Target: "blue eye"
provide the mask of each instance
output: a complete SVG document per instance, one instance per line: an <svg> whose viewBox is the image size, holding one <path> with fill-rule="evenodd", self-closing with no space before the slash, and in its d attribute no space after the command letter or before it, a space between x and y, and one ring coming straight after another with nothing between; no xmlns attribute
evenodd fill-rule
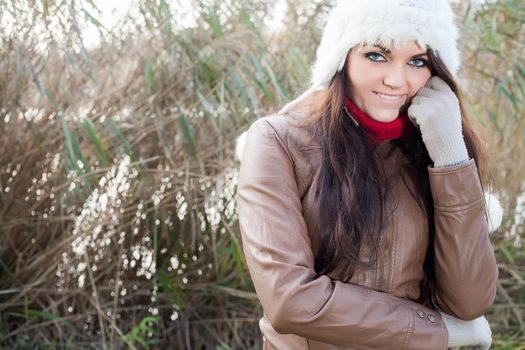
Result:
<svg viewBox="0 0 525 350"><path fill-rule="evenodd" d="M366 57L372 61L377 62L384 62L384 60L380 60L377 58L381 57L385 58L382 55L376 52L371 52L366 54L365 53L365 58Z"/></svg>
<svg viewBox="0 0 525 350"><path fill-rule="evenodd" d="M365 57L374 62L386 62L386 60L384 56L377 52L369 52L364 55ZM424 68L428 66L428 61L424 59L420 58L415 59L411 60L409 64L417 68Z"/></svg>
<svg viewBox="0 0 525 350"><path fill-rule="evenodd" d="M423 68L427 66L428 64L428 62L426 60L422 59L415 59L410 62L419 62L417 63L412 65L417 68Z"/></svg>

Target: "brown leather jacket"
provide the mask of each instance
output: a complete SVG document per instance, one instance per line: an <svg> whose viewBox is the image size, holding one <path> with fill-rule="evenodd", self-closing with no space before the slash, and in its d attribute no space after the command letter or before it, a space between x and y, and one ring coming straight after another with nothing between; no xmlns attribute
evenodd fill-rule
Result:
<svg viewBox="0 0 525 350"><path fill-rule="evenodd" d="M298 349L447 349L448 332L438 313L413 301L419 297L428 237L428 215L435 215L435 272L438 285L438 306L445 312L467 320L481 316L494 300L498 273L493 248L489 240L481 185L474 161L448 168L421 168L408 161L399 149L386 140L372 151L383 161L398 202L390 225L382 240L381 254L374 269L358 270L349 283L342 282L337 274L319 275L313 270L318 243L312 224L313 182L321 160L320 144L305 130L294 123L305 116L296 113L292 115L276 115L258 119L249 129L241 164L236 198L244 251L251 276L264 313L260 323L265 349L293 350ZM429 184L434 203L434 213L428 213L423 204L423 189Z"/></svg>

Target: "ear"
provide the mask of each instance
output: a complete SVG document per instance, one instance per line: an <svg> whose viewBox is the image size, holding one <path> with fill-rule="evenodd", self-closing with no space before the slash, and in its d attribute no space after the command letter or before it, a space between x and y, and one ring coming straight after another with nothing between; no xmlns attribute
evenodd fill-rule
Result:
<svg viewBox="0 0 525 350"><path fill-rule="evenodd" d="M241 162L244 151L245 143L246 143L247 131L246 131L237 137L236 141L235 154L235 158L240 162Z"/></svg>
<svg viewBox="0 0 525 350"><path fill-rule="evenodd" d="M489 232L492 233L498 229L501 225L503 216L503 210L499 201L493 193L489 192L484 192L486 205L487 212L489 228Z"/></svg>

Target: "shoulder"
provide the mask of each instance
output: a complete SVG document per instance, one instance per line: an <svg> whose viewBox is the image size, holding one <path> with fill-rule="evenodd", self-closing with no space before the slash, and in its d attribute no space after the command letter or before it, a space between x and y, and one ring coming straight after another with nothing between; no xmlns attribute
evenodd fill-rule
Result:
<svg viewBox="0 0 525 350"><path fill-rule="evenodd" d="M302 113L290 113L286 114L275 114L259 118L252 123L247 131L243 132L236 140L236 158L241 161L245 146L248 141L257 143L262 138L272 137L291 155L300 151L306 148L311 148L319 146L319 143L311 131L304 124L309 115Z"/></svg>

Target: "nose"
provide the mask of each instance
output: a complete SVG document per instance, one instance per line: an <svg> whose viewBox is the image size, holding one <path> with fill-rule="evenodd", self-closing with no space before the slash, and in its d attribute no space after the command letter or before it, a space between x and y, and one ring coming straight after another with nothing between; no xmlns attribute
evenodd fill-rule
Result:
<svg viewBox="0 0 525 350"><path fill-rule="evenodd" d="M399 89L405 87L407 80L405 69L404 65L399 65L390 65L386 71L384 77L383 82L385 86L389 86L392 89Z"/></svg>

